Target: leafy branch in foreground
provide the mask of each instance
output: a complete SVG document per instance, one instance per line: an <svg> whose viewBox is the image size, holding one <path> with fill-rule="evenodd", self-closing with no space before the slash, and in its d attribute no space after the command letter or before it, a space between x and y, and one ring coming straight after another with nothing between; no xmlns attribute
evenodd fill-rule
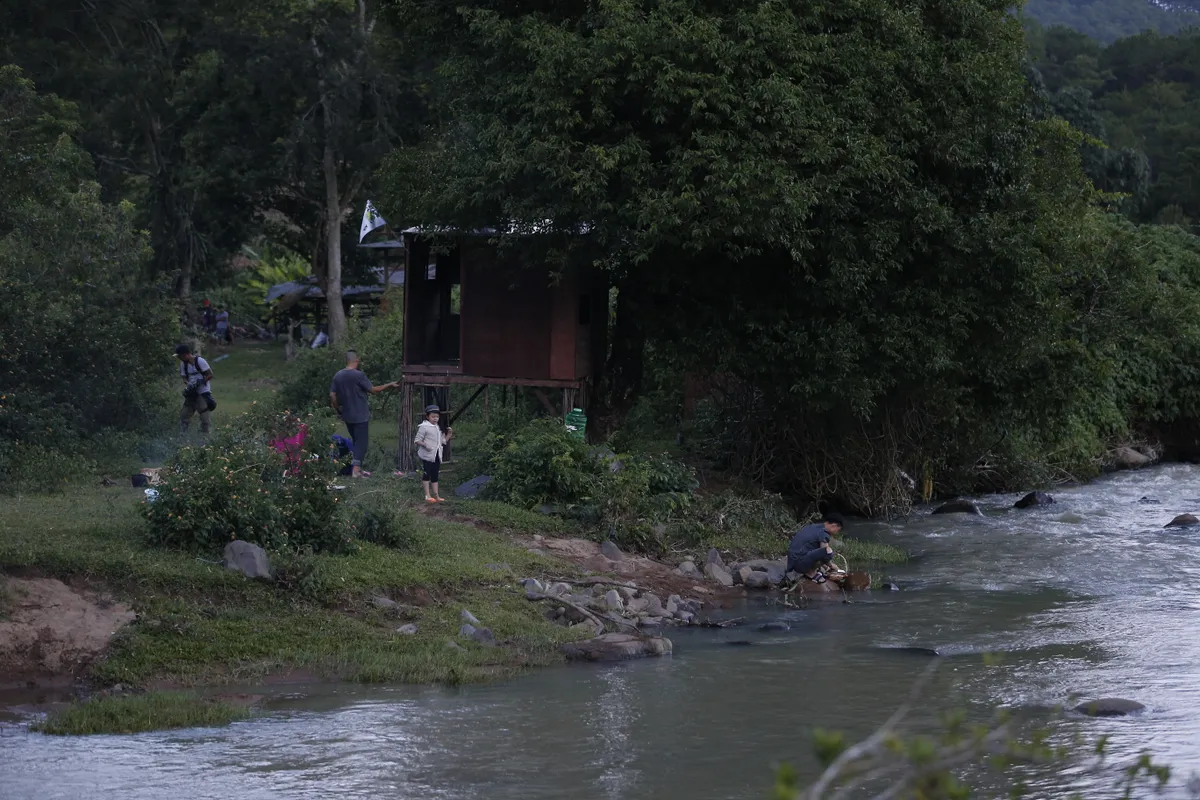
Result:
<svg viewBox="0 0 1200 800"><path fill-rule="evenodd" d="M983 767L1004 784L1008 797L1032 796L1019 771L1011 768L1033 765L1065 765L1079 756L1081 740L1078 736L1068 743L1052 743L1046 726L1025 730L1014 713L1001 709L989 724L969 724L964 713L954 711L942 718L943 730L935 736L905 734L901 728L935 674L938 666L932 663L914 684L905 702L872 734L857 744L847 745L842 732L814 730L814 750L824 770L809 786L802 786L795 768L786 764L777 768L773 800L835 800L852 797L870 797L874 800L964 800L977 789L964 774L972 767ZM1170 780L1171 768L1154 762L1152 755L1144 752L1126 766L1114 766L1109 757L1107 737L1099 738L1093 748L1094 759L1090 772L1116 769L1115 784L1124 799L1162 790ZM1191 797L1200 797L1200 778L1193 777L1185 787Z"/></svg>

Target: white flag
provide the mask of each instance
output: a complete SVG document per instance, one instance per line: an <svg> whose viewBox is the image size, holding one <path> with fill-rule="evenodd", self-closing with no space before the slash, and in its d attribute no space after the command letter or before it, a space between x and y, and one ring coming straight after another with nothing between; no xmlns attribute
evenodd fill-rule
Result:
<svg viewBox="0 0 1200 800"><path fill-rule="evenodd" d="M385 219L377 212L370 200L368 199L362 220L360 231L360 244L367 234L376 229L387 224Z"/></svg>

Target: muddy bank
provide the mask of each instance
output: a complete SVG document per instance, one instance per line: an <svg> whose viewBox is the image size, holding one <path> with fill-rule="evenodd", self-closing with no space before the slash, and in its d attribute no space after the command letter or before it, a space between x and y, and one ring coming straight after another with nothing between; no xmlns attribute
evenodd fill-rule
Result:
<svg viewBox="0 0 1200 800"><path fill-rule="evenodd" d="M0 583L5 595L5 615L0 620L0 690L28 686L65 686L81 675L107 648L113 636L137 616L130 608L102 594L75 589L54 578L0 578Z"/></svg>

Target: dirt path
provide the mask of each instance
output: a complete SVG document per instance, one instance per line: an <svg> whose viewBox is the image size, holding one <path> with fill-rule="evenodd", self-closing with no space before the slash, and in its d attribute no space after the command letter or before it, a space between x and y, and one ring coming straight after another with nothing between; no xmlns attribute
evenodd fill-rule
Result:
<svg viewBox="0 0 1200 800"><path fill-rule="evenodd" d="M0 619L0 688L67 683L105 650L114 635L136 616L128 607L99 596L79 592L55 579L0 578L0 585L5 595L5 616Z"/></svg>

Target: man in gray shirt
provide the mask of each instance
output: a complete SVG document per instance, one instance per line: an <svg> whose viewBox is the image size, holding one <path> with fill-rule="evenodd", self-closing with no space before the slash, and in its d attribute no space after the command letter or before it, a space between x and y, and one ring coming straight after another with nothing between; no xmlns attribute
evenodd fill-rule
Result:
<svg viewBox="0 0 1200 800"><path fill-rule="evenodd" d="M344 422L353 444L352 473L353 478L369 477L370 473L363 471L362 464L368 448L370 412L368 401L368 395L398 387L398 381L375 387L360 369L360 361L355 351L346 352L346 367L335 374L329 390L332 407Z"/></svg>

